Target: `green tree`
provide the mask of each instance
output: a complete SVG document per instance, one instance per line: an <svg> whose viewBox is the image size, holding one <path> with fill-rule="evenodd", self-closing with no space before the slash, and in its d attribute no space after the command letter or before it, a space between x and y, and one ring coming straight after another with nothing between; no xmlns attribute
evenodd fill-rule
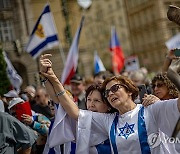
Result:
<svg viewBox="0 0 180 154"><path fill-rule="evenodd" d="M6 73L6 63L4 59L3 54L2 48L0 48L0 93L1 97L3 94L8 92L10 87L10 83Z"/></svg>

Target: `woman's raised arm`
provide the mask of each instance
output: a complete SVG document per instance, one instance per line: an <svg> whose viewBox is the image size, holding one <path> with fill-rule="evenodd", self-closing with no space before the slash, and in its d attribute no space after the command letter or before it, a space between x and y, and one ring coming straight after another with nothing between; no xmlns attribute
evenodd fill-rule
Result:
<svg viewBox="0 0 180 154"><path fill-rule="evenodd" d="M42 56L40 60L40 67L41 69L40 74L49 80L49 81L52 85L57 97L59 101L59 102L66 111L70 117L76 120L78 119L79 113L79 109L75 103L73 101L68 95L65 91L64 87L63 86L55 74L52 68L52 63L49 58L52 55L48 54L46 54Z"/></svg>

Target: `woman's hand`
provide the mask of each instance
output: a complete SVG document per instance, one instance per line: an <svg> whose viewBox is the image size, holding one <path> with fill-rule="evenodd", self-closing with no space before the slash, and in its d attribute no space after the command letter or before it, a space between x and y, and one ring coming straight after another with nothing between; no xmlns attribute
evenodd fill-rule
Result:
<svg viewBox="0 0 180 154"><path fill-rule="evenodd" d="M40 59L40 71L39 73L46 78L48 78L48 79L53 85L53 82L59 81L54 72L52 68L52 62L48 58L53 55L50 54L44 54L46 55L42 55Z"/></svg>
<svg viewBox="0 0 180 154"><path fill-rule="evenodd" d="M40 72L42 73L43 72L47 72L49 67L50 69L52 67L52 63L49 58L53 55L49 54L43 54L45 55L41 55L40 60Z"/></svg>
<svg viewBox="0 0 180 154"><path fill-rule="evenodd" d="M160 100L159 98L154 95L150 94L150 95L145 94L143 98L143 100L142 105L146 107L150 105L155 103L156 102Z"/></svg>

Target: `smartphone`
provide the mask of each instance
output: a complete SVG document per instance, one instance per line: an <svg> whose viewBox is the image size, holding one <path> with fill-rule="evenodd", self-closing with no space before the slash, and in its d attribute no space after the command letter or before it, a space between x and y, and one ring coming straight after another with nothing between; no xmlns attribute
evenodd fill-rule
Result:
<svg viewBox="0 0 180 154"><path fill-rule="evenodd" d="M142 99L144 96L144 94L148 94L147 89L145 84L140 85L138 86L139 90L139 97L141 104L143 100Z"/></svg>
<svg viewBox="0 0 180 154"><path fill-rule="evenodd" d="M180 57L180 49L175 49L174 54L176 57Z"/></svg>

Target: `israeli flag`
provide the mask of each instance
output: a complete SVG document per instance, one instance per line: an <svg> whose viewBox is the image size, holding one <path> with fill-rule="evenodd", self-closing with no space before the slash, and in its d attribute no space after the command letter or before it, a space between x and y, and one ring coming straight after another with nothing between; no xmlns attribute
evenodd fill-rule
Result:
<svg viewBox="0 0 180 154"><path fill-rule="evenodd" d="M96 74L102 71L106 71L106 70L101 60L96 51L95 50L94 59L94 73Z"/></svg>
<svg viewBox="0 0 180 154"><path fill-rule="evenodd" d="M20 86L21 86L23 81L21 77L17 72L13 66L10 60L7 56L6 52L3 52L3 56L5 61L7 65L6 71L7 73L8 79L9 77L10 82L15 89L19 94L20 91Z"/></svg>
<svg viewBox="0 0 180 154"><path fill-rule="evenodd" d="M34 28L30 37L30 39L27 45L25 50L35 59L36 58L45 50L50 49L53 47L58 45L59 43L57 34L55 26L52 15L51 14L50 7L47 3L37 22Z"/></svg>

